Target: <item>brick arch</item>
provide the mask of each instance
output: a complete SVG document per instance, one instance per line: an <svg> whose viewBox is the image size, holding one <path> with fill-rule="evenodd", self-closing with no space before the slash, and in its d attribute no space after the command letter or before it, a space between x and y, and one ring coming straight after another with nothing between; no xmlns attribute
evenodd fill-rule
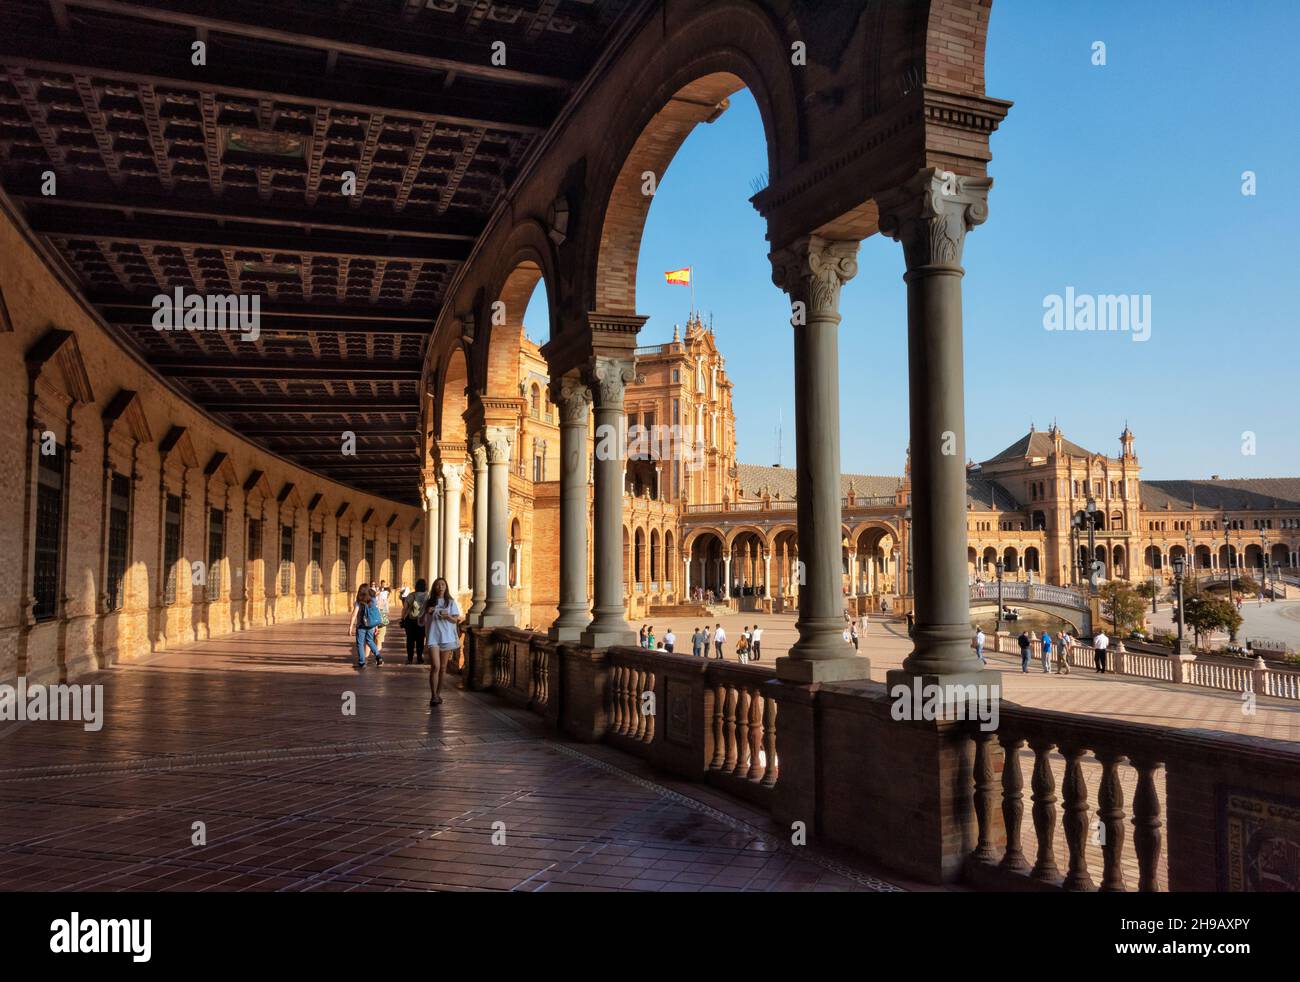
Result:
<svg viewBox="0 0 1300 982"><path fill-rule="evenodd" d="M464 437L464 414L468 407L467 391L470 385L469 364L463 343L458 340L444 351L435 371L435 389L431 409L431 416L428 432L433 440L445 440Z"/></svg>
<svg viewBox="0 0 1300 982"><path fill-rule="evenodd" d="M692 530L685 534L680 547L685 555L690 555L697 541L707 535L715 536L722 545L726 549L727 536L721 529L712 527L700 527Z"/></svg>
<svg viewBox="0 0 1300 982"><path fill-rule="evenodd" d="M867 520L854 525L848 537L851 545L857 544L864 533L874 530L879 530L888 535L896 542L900 541L901 535L899 529L884 520Z"/></svg>
<svg viewBox="0 0 1300 982"><path fill-rule="evenodd" d="M652 171L660 181L679 148L698 123L716 117L718 106L741 88L749 89L758 105L767 137L769 174L773 180L796 166L803 152L804 130L794 73L789 41L769 15L752 4L722 0L670 26L654 53L638 71L636 88L624 97L634 123L613 133L604 153L593 162L587 185L596 207L586 235L587 255L581 265L591 309L624 314L636 313L636 274L642 234L652 197L642 194L643 172Z"/></svg>
<svg viewBox="0 0 1300 982"><path fill-rule="evenodd" d="M762 529L755 525L743 525L730 530L724 542L725 551L731 552L737 539L743 535L751 533L757 538L764 551L768 550L770 546L768 536Z"/></svg>

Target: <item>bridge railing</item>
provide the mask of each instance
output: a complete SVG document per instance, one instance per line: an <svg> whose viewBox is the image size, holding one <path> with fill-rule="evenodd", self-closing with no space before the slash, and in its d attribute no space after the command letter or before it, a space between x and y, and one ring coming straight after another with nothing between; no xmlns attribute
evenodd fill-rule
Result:
<svg viewBox="0 0 1300 982"><path fill-rule="evenodd" d="M1027 602L1035 601L1080 610L1087 610L1089 605L1086 595L1081 592L1068 587L1023 581L1003 580L1001 587L1001 596L1004 602L1008 600L1017 600ZM999 596L999 587L997 581L977 581L970 585L970 599L975 600L990 600L996 602Z"/></svg>

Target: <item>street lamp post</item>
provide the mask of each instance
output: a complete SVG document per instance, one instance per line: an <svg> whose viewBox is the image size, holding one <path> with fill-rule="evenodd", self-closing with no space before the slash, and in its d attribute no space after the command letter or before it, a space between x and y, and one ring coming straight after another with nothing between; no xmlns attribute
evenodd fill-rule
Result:
<svg viewBox="0 0 1300 982"><path fill-rule="evenodd" d="M1268 559L1269 543L1268 532L1262 529L1261 534L1262 551L1261 560L1261 590L1263 594L1268 594L1268 581L1269 563Z"/></svg>
<svg viewBox="0 0 1300 982"><path fill-rule="evenodd" d="M1095 561L1096 499L1089 494L1086 504L1088 540L1088 563L1087 567L1090 592L1095 590L1090 572Z"/></svg>
<svg viewBox="0 0 1300 982"><path fill-rule="evenodd" d="M910 504L905 507L904 518L907 531L907 547L906 583L907 593L909 597L913 595L912 575L913 571L913 565L912 528L911 524L912 518L912 510Z"/></svg>
<svg viewBox="0 0 1300 982"><path fill-rule="evenodd" d="M1158 613L1157 599L1158 589L1156 571L1156 563L1158 556L1154 540L1154 530L1151 536L1152 588L1153 586L1152 607L1153 613Z"/></svg>
<svg viewBox="0 0 1300 982"><path fill-rule="evenodd" d="M1003 558L999 556L995 563L995 567L998 589L997 612L995 630L995 639L1000 630L1003 608L1003 576L1005 567Z"/></svg>
<svg viewBox="0 0 1300 982"><path fill-rule="evenodd" d="M1194 548L1193 536L1189 528L1185 535L1186 549L1186 560L1191 563L1195 584L1197 575L1196 570L1196 561Z"/></svg>
<svg viewBox="0 0 1300 982"><path fill-rule="evenodd" d="M902 578L899 574L900 570L899 562L900 556L899 550L896 547L892 552L894 564L894 585L896 598L901 598L902 594L902 586L901 582Z"/></svg>
<svg viewBox="0 0 1300 982"><path fill-rule="evenodd" d="M1182 557L1178 557L1173 560L1173 565L1176 590L1177 614L1177 635L1173 651L1174 655L1181 655L1183 651L1184 623L1183 596L1183 580L1185 561Z"/></svg>
<svg viewBox="0 0 1300 982"><path fill-rule="evenodd" d="M1229 520L1225 512L1222 517L1222 521L1224 529L1225 543L1225 561L1227 566L1228 576L1228 599L1230 603L1234 603L1233 567L1233 559L1232 550L1229 533Z"/></svg>

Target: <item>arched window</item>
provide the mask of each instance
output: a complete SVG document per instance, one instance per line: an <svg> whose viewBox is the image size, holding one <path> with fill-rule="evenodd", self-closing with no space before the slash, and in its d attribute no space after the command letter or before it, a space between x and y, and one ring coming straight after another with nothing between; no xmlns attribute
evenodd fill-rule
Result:
<svg viewBox="0 0 1300 982"><path fill-rule="evenodd" d="M540 389L538 385L534 383L531 388L530 403L530 415L534 418L540 418Z"/></svg>

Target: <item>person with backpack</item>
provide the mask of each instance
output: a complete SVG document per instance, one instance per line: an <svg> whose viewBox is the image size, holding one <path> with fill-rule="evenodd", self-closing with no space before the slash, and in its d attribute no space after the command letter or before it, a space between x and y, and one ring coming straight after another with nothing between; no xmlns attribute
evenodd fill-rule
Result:
<svg viewBox="0 0 1300 982"><path fill-rule="evenodd" d="M416 580L415 590L407 593L403 600L402 613L400 622L406 637L407 664L419 663L423 665L424 637L424 630L419 624L427 599L427 584L423 578Z"/></svg>
<svg viewBox="0 0 1300 982"><path fill-rule="evenodd" d="M1022 673L1027 674L1031 656L1031 640L1027 632L1022 631L1017 639L1020 650L1021 657Z"/></svg>
<svg viewBox="0 0 1300 982"><path fill-rule="evenodd" d="M458 625L462 617L462 613L455 599L450 593L446 578L438 577L434 582L427 599L420 624L425 629L430 666L430 706L442 704L440 692L449 657L460 645Z"/></svg>
<svg viewBox="0 0 1300 982"><path fill-rule="evenodd" d="M377 667L384 663L375 640L375 631L380 621L380 613L375 602L375 594L368 585L361 585L355 598L348 630L349 636L355 639L357 651L357 668L362 671L366 666L366 647L372 650Z"/></svg>

